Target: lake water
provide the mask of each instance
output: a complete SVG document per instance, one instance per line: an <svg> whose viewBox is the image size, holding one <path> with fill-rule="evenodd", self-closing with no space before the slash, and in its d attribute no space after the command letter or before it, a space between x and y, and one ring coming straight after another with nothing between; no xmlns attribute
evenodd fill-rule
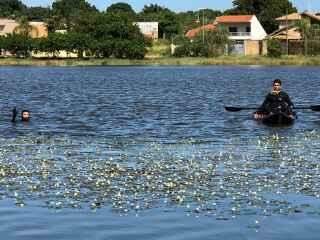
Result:
<svg viewBox="0 0 320 240"><path fill-rule="evenodd" d="M273 79L278 78L283 80L285 89L297 106L320 105L320 68L307 67L228 67L85 67L81 68L35 67L0 67L0 101L1 105L0 132L0 231L2 239L228 239L319 239L320 209L320 113L305 110L297 112L299 117L294 126L282 128L270 128L253 121L249 111L234 113L224 112L224 106L259 106L269 90ZM32 122L11 124L11 110L15 105L19 110L28 109L32 112Z"/></svg>

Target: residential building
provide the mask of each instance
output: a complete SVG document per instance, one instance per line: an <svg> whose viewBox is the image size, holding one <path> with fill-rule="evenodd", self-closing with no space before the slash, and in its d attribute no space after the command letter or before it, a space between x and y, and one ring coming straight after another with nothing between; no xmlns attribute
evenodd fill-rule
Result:
<svg viewBox="0 0 320 240"><path fill-rule="evenodd" d="M44 38L48 37L48 33L47 24L43 22L39 22L31 21L33 22L29 22L30 26L32 27L31 30L30 36L33 38Z"/></svg>
<svg viewBox="0 0 320 240"><path fill-rule="evenodd" d="M10 19L6 19L2 18L4 19L0 19L0 36L4 36L9 34L18 33L19 31L19 24L17 21ZM36 38L47 37L48 35L47 25L43 22L29 22L30 27L31 25L30 35L32 38Z"/></svg>
<svg viewBox="0 0 320 240"><path fill-rule="evenodd" d="M292 27L296 26L299 21L303 20L303 19L308 21L311 24L319 24L320 20L320 16L319 15L307 12L302 12L304 13L294 13L277 18L276 19L279 25L279 29L282 29L288 27Z"/></svg>
<svg viewBox="0 0 320 240"><path fill-rule="evenodd" d="M302 18L301 14L299 13L293 13L288 15L287 15L276 18L276 22L277 21L279 25L279 29L286 28L284 27L296 25Z"/></svg>
<svg viewBox="0 0 320 240"><path fill-rule="evenodd" d="M220 26L226 28L229 33L229 39L233 41L233 46L231 50L230 48L231 53L235 54L250 55L262 55L266 54L267 49L266 44L264 40L267 36L267 34L259 21L255 15L230 15L226 16L217 17L214 23L216 26Z"/></svg>
<svg viewBox="0 0 320 240"><path fill-rule="evenodd" d="M159 36L159 23L157 22L139 22L135 23L139 28L142 34L147 37L153 40L157 40Z"/></svg>
<svg viewBox="0 0 320 240"><path fill-rule="evenodd" d="M283 16L276 19L276 20L279 24L279 28L274 32L269 35L270 38L281 40L298 41L302 40L302 35L300 30L298 26L298 22L302 20L306 20L307 21L311 24L320 24L320 16L311 13L305 12L301 13L295 13Z"/></svg>
<svg viewBox="0 0 320 240"><path fill-rule="evenodd" d="M279 28L275 32L270 34L270 37L278 39L287 39L287 34L289 40L301 40L301 36L300 31L297 25L299 21L304 20L308 21L311 24L320 24L320 16L318 15L306 12L302 12L304 13L295 13L280 17L275 20L279 23Z"/></svg>
<svg viewBox="0 0 320 240"><path fill-rule="evenodd" d="M313 24L320 24L320 15L314 14L307 12L302 13L295 13L283 16L276 19L279 24L279 28L275 31L269 35L269 38L279 40L281 44L283 53L292 54L300 54L304 52L303 36L298 26L298 21L304 20L308 22L312 25Z"/></svg>
<svg viewBox="0 0 320 240"><path fill-rule="evenodd" d="M189 30L186 34L185 36L190 39L194 38L199 34L205 31L212 31L216 29L216 26L213 24L206 24L208 25L204 25L194 29Z"/></svg>
<svg viewBox="0 0 320 240"><path fill-rule="evenodd" d="M15 20L7 19L0 19L0 36L3 36L14 33L14 31L17 27L18 25Z"/></svg>
<svg viewBox="0 0 320 240"><path fill-rule="evenodd" d="M232 43L228 48L228 52L232 54L249 55L263 55L267 53L267 49L266 42L263 40L266 38L267 34L255 15L229 15L217 17L214 23L206 25L190 30L186 33L186 37L191 39L203 32L212 30L213 31L218 27L223 27L227 29L229 33L229 38Z"/></svg>

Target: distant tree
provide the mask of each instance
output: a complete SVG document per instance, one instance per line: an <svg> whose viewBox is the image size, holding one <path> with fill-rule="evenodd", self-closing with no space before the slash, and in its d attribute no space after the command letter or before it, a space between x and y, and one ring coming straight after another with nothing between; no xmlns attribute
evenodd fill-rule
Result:
<svg viewBox="0 0 320 240"><path fill-rule="evenodd" d="M222 15L222 12L220 11L213 10L209 9L206 9L197 11L194 12L192 11L177 13L178 21L180 26L179 33L181 34L191 29L196 28L204 24L213 23L216 18L217 17Z"/></svg>
<svg viewBox="0 0 320 240"><path fill-rule="evenodd" d="M268 42L268 56L273 58L277 58L281 56L282 55L282 51L281 42L279 40L275 39L269 39Z"/></svg>
<svg viewBox="0 0 320 240"><path fill-rule="evenodd" d="M126 3L120 2L110 5L107 9L107 13L119 14L123 15L127 15L130 19L135 20L136 18L136 14L134 10L132 9L131 5L130 5Z"/></svg>
<svg viewBox="0 0 320 240"><path fill-rule="evenodd" d="M75 15L73 18L73 22L72 27L69 31L81 33L87 33L94 32L97 26L97 19L103 13L96 12L82 11L78 14L80 15Z"/></svg>
<svg viewBox="0 0 320 240"><path fill-rule="evenodd" d="M177 16L175 13L168 9L169 8L162 7L156 4L145 5L142 11L139 15L139 20L142 21L154 21L159 22L159 33L160 37L170 39L172 35L173 36L179 33L179 27L180 27Z"/></svg>
<svg viewBox="0 0 320 240"><path fill-rule="evenodd" d="M179 35L178 35L174 37L172 43L175 45L183 45L191 42L189 38L188 38L183 34Z"/></svg>
<svg viewBox="0 0 320 240"><path fill-rule="evenodd" d="M0 0L0 17L13 17L13 18L21 16L25 14L27 7L19 0Z"/></svg>
<svg viewBox="0 0 320 240"><path fill-rule="evenodd" d="M77 53L78 57L79 58L83 58L85 52L89 52L92 40L92 39L89 34L76 32L69 32L65 35L66 39L66 43L65 50L69 52L72 52Z"/></svg>
<svg viewBox="0 0 320 240"><path fill-rule="evenodd" d="M55 1L52 5L52 9L53 21L49 21L51 22L49 23L54 25L49 27L51 28L49 29L62 29L73 30L73 29L76 24L76 20L80 18L87 13L95 13L99 11L94 7L84 0L58 0L60 1Z"/></svg>
<svg viewBox="0 0 320 240"><path fill-rule="evenodd" d="M224 28L219 28L213 31L205 31L204 35L200 34L192 41L184 37L176 38L174 42L177 46L176 50L174 55L178 57L190 56L195 57L201 56L202 57L213 57L222 55L225 53L226 45L229 44L229 35L228 31Z"/></svg>
<svg viewBox="0 0 320 240"><path fill-rule="evenodd" d="M0 56L2 54L3 50L6 50L7 49L7 45L6 36L0 36L0 54L1 52Z"/></svg>
<svg viewBox="0 0 320 240"><path fill-rule="evenodd" d="M198 15L196 12L190 11L186 11L188 12L183 12L177 13L177 17L179 24L179 34L182 34L188 31L189 30L201 26L200 21L198 21Z"/></svg>
<svg viewBox="0 0 320 240"><path fill-rule="evenodd" d="M97 57L103 57L108 58L112 55L115 48L114 43L115 42L110 39L101 39L100 41L96 41L91 44L91 50L93 54Z"/></svg>
<svg viewBox="0 0 320 240"><path fill-rule="evenodd" d="M60 51L64 50L70 52L77 53L79 58L86 56L127 58L136 59L140 59L145 57L147 42L137 26L132 23L136 15L130 5L123 3L114 4L110 6L106 12L100 12L85 0L56 0L52 5L52 10L48 8L35 7L29 8L19 17L16 16L20 24L16 29L14 34L0 38L0 48L9 51L19 57L28 57L32 51L39 52L47 52L57 56ZM32 28L29 24L29 20L45 20L48 24L49 34L47 38L31 39L30 34ZM0 8L4 2L7 8L13 2L21 3L20 1L12 0L0 0ZM163 14L162 18L168 21L171 21L169 17ZM56 33L55 30L67 30L63 33ZM167 10L166 14L175 14ZM169 24L165 29L170 29Z"/></svg>
<svg viewBox="0 0 320 240"><path fill-rule="evenodd" d="M50 17L51 13L51 12L50 8L40 7L31 7L26 10L26 14L28 18L28 20L40 21L44 21L48 19Z"/></svg>
<svg viewBox="0 0 320 240"><path fill-rule="evenodd" d="M297 10L289 0L234 0L233 3L234 8L226 11L225 14L255 14L264 27L269 34L278 28L277 23L275 19L278 17L295 12L297 12Z"/></svg>
<svg viewBox="0 0 320 240"><path fill-rule="evenodd" d="M318 24L311 24L310 21L306 20L307 19L302 19L295 25L299 28L303 42L303 51L305 55L319 55L320 51L320 25Z"/></svg>
<svg viewBox="0 0 320 240"><path fill-rule="evenodd" d="M308 29L309 34L309 38L305 40L307 41L307 46L308 48L307 53L310 55L320 55L320 25L318 24L312 24L310 27L309 31Z"/></svg>
<svg viewBox="0 0 320 240"><path fill-rule="evenodd" d="M35 39L35 49L33 49L37 52L44 52L52 54L55 57L59 52L60 51L65 50L67 47L66 42L66 35L61 33L49 33L47 38L45 38Z"/></svg>
<svg viewBox="0 0 320 240"><path fill-rule="evenodd" d="M32 27L29 23L28 19L26 18L28 17L22 16L24 17L20 17L18 20L19 26L13 31L17 34L19 34L25 37L27 37L31 35Z"/></svg>
<svg viewBox="0 0 320 240"><path fill-rule="evenodd" d="M197 55L208 57L213 57L222 55L225 53L226 45L229 44L229 33L225 28L221 27L220 27L213 31L206 31L204 35L200 34L197 35L193 42L194 45L199 46L200 50Z"/></svg>
<svg viewBox="0 0 320 240"><path fill-rule="evenodd" d="M33 44L32 40L29 36L25 36L20 34L8 34L4 39L4 46L6 47L2 48L6 51L8 51L12 54L17 56L18 57L23 57L23 58L31 56L30 55L30 53L33 49Z"/></svg>
<svg viewBox="0 0 320 240"><path fill-rule="evenodd" d="M92 54L98 57L108 57L113 56L119 58L139 58L144 57L145 53L146 42L138 27L133 24L129 16L115 13L114 12L98 13L94 16L91 16L90 20L85 18L82 19L83 32L77 31L80 35L74 35L74 43L75 41L74 49L80 49L76 46L84 46L83 50ZM86 41L82 42L76 39L77 37L87 39ZM85 32L87 36L80 36ZM74 29L79 29L79 25L78 27ZM90 21L90 24L87 22Z"/></svg>
<svg viewBox="0 0 320 240"><path fill-rule="evenodd" d="M175 49L174 54L172 54L176 57L185 57L190 56L191 51L191 47L192 43L191 43L190 39L188 39L184 34L182 35L176 36L173 41L173 44L177 46Z"/></svg>
<svg viewBox="0 0 320 240"><path fill-rule="evenodd" d="M148 4L150 5L145 5L142 11L142 14L159 14L163 12L164 11L170 11L169 9L161 6L157 4Z"/></svg>
<svg viewBox="0 0 320 240"><path fill-rule="evenodd" d="M135 34L139 34L140 36L140 30L134 25L132 23L129 18L126 18L120 15L112 13L108 13L101 17L102 18L98 24L97 23L93 33L97 38L102 37L106 37L108 36L113 38L122 39L133 39Z"/></svg>

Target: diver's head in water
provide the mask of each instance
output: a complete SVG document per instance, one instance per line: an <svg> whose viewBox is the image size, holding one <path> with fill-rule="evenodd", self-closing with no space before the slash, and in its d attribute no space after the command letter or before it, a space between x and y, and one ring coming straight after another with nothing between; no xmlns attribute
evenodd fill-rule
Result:
<svg viewBox="0 0 320 240"><path fill-rule="evenodd" d="M23 110L21 114L21 120L24 122L29 122L30 118L30 111L26 110Z"/></svg>

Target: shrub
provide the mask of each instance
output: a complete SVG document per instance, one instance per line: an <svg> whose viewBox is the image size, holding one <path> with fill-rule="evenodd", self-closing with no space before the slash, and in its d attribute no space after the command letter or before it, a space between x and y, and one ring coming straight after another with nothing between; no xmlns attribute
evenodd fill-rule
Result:
<svg viewBox="0 0 320 240"><path fill-rule="evenodd" d="M268 56L271 57L276 58L281 56L282 55L281 44L279 40L274 39L270 39L269 41L268 39Z"/></svg>

